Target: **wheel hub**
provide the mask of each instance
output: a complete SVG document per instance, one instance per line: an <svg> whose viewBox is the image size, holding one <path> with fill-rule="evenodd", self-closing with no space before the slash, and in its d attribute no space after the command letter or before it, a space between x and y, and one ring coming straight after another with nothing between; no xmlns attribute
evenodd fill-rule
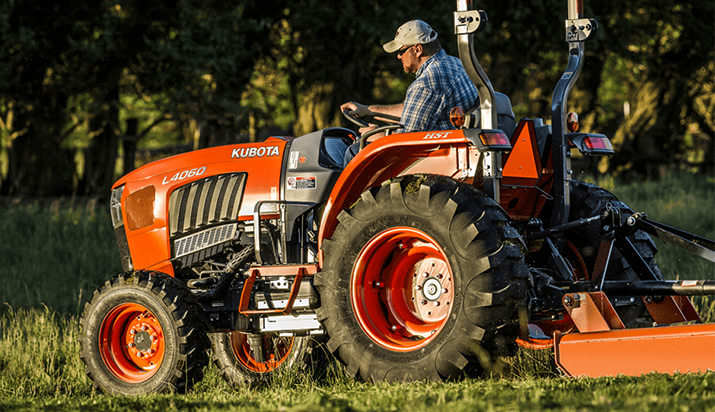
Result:
<svg viewBox="0 0 715 412"><path fill-rule="evenodd" d="M151 342L151 337L146 331L141 331L135 335L134 340L134 344L138 351L148 351L151 347L152 343Z"/></svg>
<svg viewBox="0 0 715 412"><path fill-rule="evenodd" d="M427 300L432 301L437 301L442 294L443 289L441 284L439 280L435 277L430 277L423 283L421 288L422 294Z"/></svg>
<svg viewBox="0 0 715 412"><path fill-rule="evenodd" d="M452 272L446 255L435 240L422 231L408 227L396 227L376 234L363 248L353 269L352 280L352 302L359 324L370 338L381 346L397 351L409 351L423 347L436 337L448 321L454 296Z"/></svg>
<svg viewBox="0 0 715 412"><path fill-rule="evenodd" d="M146 312L132 319L128 327L128 333L125 338L128 343L125 347L130 358L134 360L137 365L144 368L155 365L152 359L158 352L159 348L159 335L160 331L157 330L158 325L156 319L150 314Z"/></svg>

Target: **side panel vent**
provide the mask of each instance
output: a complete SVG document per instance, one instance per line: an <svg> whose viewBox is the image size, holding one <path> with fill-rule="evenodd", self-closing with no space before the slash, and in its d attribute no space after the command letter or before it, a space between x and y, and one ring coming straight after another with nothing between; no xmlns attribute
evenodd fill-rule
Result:
<svg viewBox="0 0 715 412"><path fill-rule="evenodd" d="M236 220L243 195L246 173L229 174L214 176L187 184L177 189L171 194L169 204L169 218L170 236L173 238L185 235L211 226Z"/></svg>
<svg viewBox="0 0 715 412"><path fill-rule="evenodd" d="M175 240L173 244L173 260L176 268L188 267L197 262L201 261L222 251L226 245L236 237L238 223L231 223L210 228Z"/></svg>

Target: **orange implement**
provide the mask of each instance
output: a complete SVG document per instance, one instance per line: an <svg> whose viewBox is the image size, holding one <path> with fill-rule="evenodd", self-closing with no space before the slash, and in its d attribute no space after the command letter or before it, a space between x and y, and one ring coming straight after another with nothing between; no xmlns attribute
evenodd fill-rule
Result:
<svg viewBox="0 0 715 412"><path fill-rule="evenodd" d="M594 377L622 375L637 376L653 372L672 374L715 371L715 324L702 324L630 329L626 329L604 293L600 292L566 294L563 299L564 305L580 333L564 334L558 331L554 332L554 347L556 364L566 374L573 377L583 376ZM679 299L672 301L678 304L678 308L693 308L686 297L687 305ZM679 316L678 321L690 320Z"/></svg>
<svg viewBox="0 0 715 412"><path fill-rule="evenodd" d="M600 332L562 334L555 331L555 358L557 366L566 374L573 377L583 376L594 377L623 375L638 376L652 372L673 374L679 373L715 371L715 324L698 324L694 325L631 329L623 329Z"/></svg>

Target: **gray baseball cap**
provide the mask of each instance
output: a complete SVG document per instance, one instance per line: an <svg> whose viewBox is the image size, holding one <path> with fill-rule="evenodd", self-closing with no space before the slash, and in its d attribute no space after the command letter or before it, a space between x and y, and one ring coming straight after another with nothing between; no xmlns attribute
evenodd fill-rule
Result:
<svg viewBox="0 0 715 412"><path fill-rule="evenodd" d="M395 36L393 40L384 44L383 49L389 53L393 53L405 46L411 46L417 44L424 44L429 43L438 38L437 32L433 30L429 24L421 20L412 20L405 23L397 29Z"/></svg>

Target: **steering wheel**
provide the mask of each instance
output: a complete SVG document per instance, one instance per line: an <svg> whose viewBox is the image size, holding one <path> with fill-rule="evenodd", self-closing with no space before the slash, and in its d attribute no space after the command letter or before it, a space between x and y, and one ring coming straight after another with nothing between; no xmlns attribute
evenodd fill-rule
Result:
<svg viewBox="0 0 715 412"><path fill-rule="evenodd" d="M360 136L360 143L359 147L361 151L368 143L367 139L372 136L379 133L399 129L405 127L398 123L401 119L398 117L381 113L371 112L366 116L379 123L383 123L383 125L375 128L367 132ZM361 118L350 114L348 110L343 110L342 113L344 117L352 123L360 127L370 127L370 124ZM393 123L387 123L389 122L395 122Z"/></svg>
<svg viewBox="0 0 715 412"><path fill-rule="evenodd" d="M348 111L347 109L342 111L343 116L349 121L354 124L360 127L369 127L369 124L360 118L349 113L349 109Z"/></svg>

